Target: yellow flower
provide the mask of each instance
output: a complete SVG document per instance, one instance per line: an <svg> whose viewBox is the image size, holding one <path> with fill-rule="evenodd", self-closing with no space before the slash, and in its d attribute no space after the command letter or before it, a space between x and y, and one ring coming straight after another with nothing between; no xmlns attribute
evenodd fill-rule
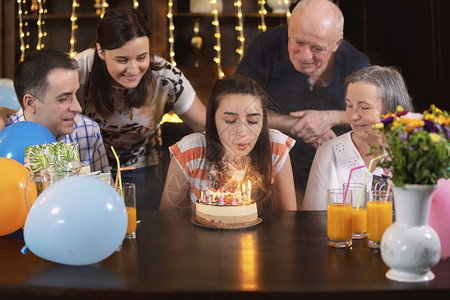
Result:
<svg viewBox="0 0 450 300"><path fill-rule="evenodd" d="M439 119L442 125L443 124L447 126L450 125L450 118L446 118L445 116L441 115L439 115Z"/></svg>
<svg viewBox="0 0 450 300"><path fill-rule="evenodd" d="M398 126L399 128L400 124L399 120L394 120L392 123L391 130L394 131Z"/></svg>
<svg viewBox="0 0 450 300"><path fill-rule="evenodd" d="M391 117L395 118L396 116L396 115L392 113L388 113L384 115L383 119L387 119L387 118Z"/></svg>
<svg viewBox="0 0 450 300"><path fill-rule="evenodd" d="M384 128L384 124L382 123L377 123L373 125L372 128L377 129L383 129Z"/></svg>
<svg viewBox="0 0 450 300"><path fill-rule="evenodd" d="M403 112L404 110L402 106L400 105L398 106L397 107L397 112Z"/></svg>
<svg viewBox="0 0 450 300"><path fill-rule="evenodd" d="M407 125L405 129L407 132L411 132L414 128L419 128L423 126L424 126L424 121L419 119L402 118L398 120L398 123L405 124ZM399 124L395 127L397 127L401 124ZM397 122L397 120L393 122Z"/></svg>
<svg viewBox="0 0 450 300"><path fill-rule="evenodd" d="M430 133L430 137L433 142L436 143L440 141L440 135L439 135L436 133Z"/></svg>
<svg viewBox="0 0 450 300"><path fill-rule="evenodd" d="M433 103L430 107L434 114L438 114L442 113L442 110L438 108L437 108Z"/></svg>

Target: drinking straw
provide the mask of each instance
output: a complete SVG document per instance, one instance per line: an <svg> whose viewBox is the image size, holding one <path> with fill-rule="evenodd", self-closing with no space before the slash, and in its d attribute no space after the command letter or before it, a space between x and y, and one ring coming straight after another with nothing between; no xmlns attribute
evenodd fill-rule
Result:
<svg viewBox="0 0 450 300"><path fill-rule="evenodd" d="M361 199L364 194L364 192L366 188L368 178L370 173L371 167L374 161L382 158L388 154L389 153L385 153L381 155L372 159L369 164L368 171L366 175L365 179L361 193L358 203L358 206L357 206L359 209Z"/></svg>
<svg viewBox="0 0 450 300"><path fill-rule="evenodd" d="M117 182L117 177L120 187L120 192L122 199L124 199L123 197L122 184L120 170L120 161L115 151L113 146L111 146L111 149L116 159L117 165L117 169L116 180ZM115 188L117 191L117 185L116 183Z"/></svg>
<svg viewBox="0 0 450 300"><path fill-rule="evenodd" d="M345 204L346 198L348 191L350 181L352 174L353 171L361 168L365 167L365 165L361 165L363 166L359 166L351 169L350 172L346 187L344 195L343 203L343 207ZM359 209L359 204L358 207Z"/></svg>
<svg viewBox="0 0 450 300"><path fill-rule="evenodd" d="M132 170L136 168L134 167L129 167L121 168L120 165L120 161L112 145L111 147L112 151L116 159L117 163L117 172L116 176L115 187L114 187L117 191L118 186L118 182L120 186L120 194L122 198L123 199L124 199L121 176L121 171L128 170Z"/></svg>
<svg viewBox="0 0 450 300"><path fill-rule="evenodd" d="M384 201L386 204L388 196L390 192L391 187L389 183L388 185L388 189L387 187L386 195Z"/></svg>
<svg viewBox="0 0 450 300"><path fill-rule="evenodd" d="M124 168L119 168L118 170L118 174L120 174L120 171L131 170L137 169L134 167L126 167ZM114 188L117 190L119 176L117 174L116 176L115 184Z"/></svg>

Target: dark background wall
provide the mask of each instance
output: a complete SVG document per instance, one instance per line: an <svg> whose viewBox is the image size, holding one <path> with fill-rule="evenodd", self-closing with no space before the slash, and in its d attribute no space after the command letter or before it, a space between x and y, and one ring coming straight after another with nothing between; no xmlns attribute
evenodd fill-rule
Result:
<svg viewBox="0 0 450 300"><path fill-rule="evenodd" d="M448 98L448 89L450 78L448 71L450 64L449 58L450 50L450 22L449 18L450 8L450 2L445 0L358 0L338 0L345 18L345 37L349 40L359 49L365 52L374 64L397 66L405 78L416 109L420 111L426 109L433 103L442 109L450 110L450 102Z"/></svg>

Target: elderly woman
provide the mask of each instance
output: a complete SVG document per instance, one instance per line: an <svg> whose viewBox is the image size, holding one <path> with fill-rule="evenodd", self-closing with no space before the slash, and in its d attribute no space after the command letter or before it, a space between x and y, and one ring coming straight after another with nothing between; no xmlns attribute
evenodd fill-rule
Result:
<svg viewBox="0 0 450 300"><path fill-rule="evenodd" d="M372 152L368 142L369 136L373 138L371 125L381 121L381 115L390 112L394 112L400 104L406 111L413 111L413 106L403 78L399 71L392 67L370 66L355 72L347 77L345 81L346 87L346 116L351 127L352 131L338 137L322 145L315 154L306 189L302 210L326 210L327 206L326 193L329 188L341 188L348 180L352 168L363 166L352 173L351 182L364 183L368 171L370 176L368 177L367 186L371 186L374 175L379 176L383 175L383 169L377 166L377 161L373 162L370 170L368 170L370 162L376 156Z"/></svg>

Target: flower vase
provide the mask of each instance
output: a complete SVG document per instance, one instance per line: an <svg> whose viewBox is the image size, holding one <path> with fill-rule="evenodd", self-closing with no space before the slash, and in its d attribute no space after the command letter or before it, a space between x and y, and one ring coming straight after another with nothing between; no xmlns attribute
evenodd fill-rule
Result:
<svg viewBox="0 0 450 300"><path fill-rule="evenodd" d="M432 194L436 187L435 185L421 185L407 184L402 187L397 187L390 181L391 186L394 194L394 201L396 220L391 226L387 228L382 237L381 244L381 255L384 262L391 269L386 273L386 277L392 280L403 282L423 282L433 280L435 276L430 269L439 262L441 249L439 237L434 229L428 225L428 219L430 208Z"/></svg>

